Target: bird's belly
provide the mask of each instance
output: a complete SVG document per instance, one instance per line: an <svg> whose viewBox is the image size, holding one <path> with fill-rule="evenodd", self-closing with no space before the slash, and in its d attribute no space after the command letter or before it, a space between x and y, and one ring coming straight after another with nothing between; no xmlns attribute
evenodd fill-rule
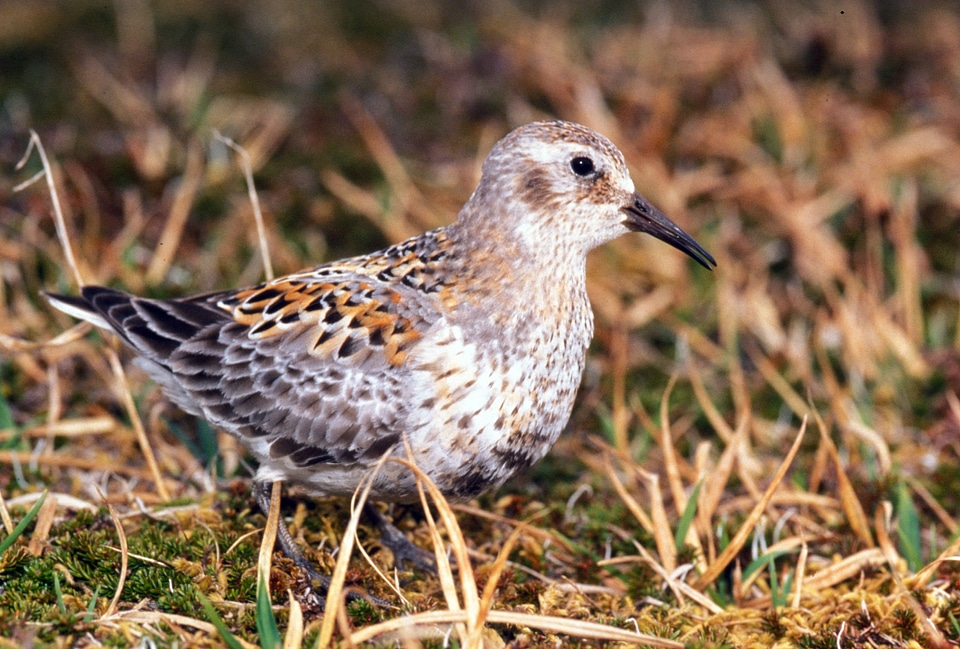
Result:
<svg viewBox="0 0 960 649"><path fill-rule="evenodd" d="M413 380L417 395L413 399L406 433L413 458L447 497L466 500L500 485L515 473L535 463L549 451L568 421L583 369L584 346L561 336L562 345L539 345L534 349L508 350L472 343L459 329L453 329L431 347L435 354L424 353L419 359Z"/></svg>

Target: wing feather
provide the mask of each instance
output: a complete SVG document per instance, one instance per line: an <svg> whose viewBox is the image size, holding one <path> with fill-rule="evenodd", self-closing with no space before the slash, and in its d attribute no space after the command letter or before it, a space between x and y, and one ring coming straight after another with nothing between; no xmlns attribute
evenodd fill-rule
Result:
<svg viewBox="0 0 960 649"><path fill-rule="evenodd" d="M408 287L366 275L321 269L311 274L292 276L242 291L213 293L180 300L157 300L137 297L106 287L84 286L81 297L49 296L51 303L67 312L113 330L142 356L141 364L177 405L248 441L261 440L267 444L250 444L271 457L300 467L372 461L400 439L406 413L404 360L433 320L421 304L415 311L405 310Z"/></svg>
<svg viewBox="0 0 960 649"><path fill-rule="evenodd" d="M158 382L171 399L188 412L201 416L246 441L264 463L274 459L295 467L372 461L400 440L412 399L407 361L421 339L440 318L449 296L435 270L447 253L449 239L440 228L373 254L316 267L245 290L212 293L174 300L149 300L104 287L84 286L81 297L48 295L51 305L114 332L139 353L138 363Z"/></svg>

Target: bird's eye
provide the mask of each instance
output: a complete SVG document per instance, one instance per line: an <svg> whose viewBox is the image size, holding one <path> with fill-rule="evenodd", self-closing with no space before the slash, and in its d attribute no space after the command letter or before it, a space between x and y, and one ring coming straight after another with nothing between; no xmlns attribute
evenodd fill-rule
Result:
<svg viewBox="0 0 960 649"><path fill-rule="evenodd" d="M581 157L573 158L570 164L571 168L576 175L583 177L587 177L593 173L595 169L594 161L588 157L579 156Z"/></svg>

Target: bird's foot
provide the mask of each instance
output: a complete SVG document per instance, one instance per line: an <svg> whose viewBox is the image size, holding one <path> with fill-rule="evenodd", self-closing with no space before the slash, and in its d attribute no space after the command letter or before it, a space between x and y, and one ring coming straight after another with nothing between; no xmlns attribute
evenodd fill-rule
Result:
<svg viewBox="0 0 960 649"><path fill-rule="evenodd" d="M437 574L437 565L434 553L423 549L413 543L378 510L371 503L365 503L364 508L364 513L379 530L381 544L390 549L394 556L395 565L402 570L407 561L420 570L435 575Z"/></svg>

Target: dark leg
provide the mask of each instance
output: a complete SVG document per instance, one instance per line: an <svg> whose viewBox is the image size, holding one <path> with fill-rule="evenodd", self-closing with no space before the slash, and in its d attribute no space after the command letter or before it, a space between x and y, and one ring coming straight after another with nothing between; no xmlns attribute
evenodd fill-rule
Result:
<svg viewBox="0 0 960 649"><path fill-rule="evenodd" d="M418 568L432 574L438 573L434 554L419 547L414 544L368 501L364 506L363 512L379 530L381 543L393 552L395 564L402 569L404 564L408 561Z"/></svg>
<svg viewBox="0 0 960 649"><path fill-rule="evenodd" d="M315 591L319 606L325 609L326 597L331 580L330 576L319 573L313 565L306 558L293 539L287 527L281 520L278 525L277 538L283 553L298 567L307 575ZM272 483L254 481L252 489L256 500L264 516L269 517ZM385 607L391 605L388 601L365 593L361 593L353 589L348 589L346 596L348 602L360 599L364 599L378 606Z"/></svg>
<svg viewBox="0 0 960 649"><path fill-rule="evenodd" d="M436 563L432 554L414 545L373 506L367 502L364 507L364 512L378 528L381 534L381 542L393 552L396 564L401 567L405 561L409 561L422 570L436 574ZM298 547L285 524L281 520L278 525L277 540L283 553L308 576L320 600L320 605L325 607L325 597L330 585L331 578L318 572ZM273 483L254 481L252 487L255 499L264 516L269 517L272 487ZM350 589L347 594L347 601L363 598L378 606L390 606L390 602L367 594L362 594Z"/></svg>
<svg viewBox="0 0 960 649"><path fill-rule="evenodd" d="M281 520L278 525L277 540L284 554L307 575L319 595L323 600L330 584L330 577L319 573L303 554L293 539L285 523ZM272 483L254 481L252 488L257 503L263 515L269 517L271 497Z"/></svg>

